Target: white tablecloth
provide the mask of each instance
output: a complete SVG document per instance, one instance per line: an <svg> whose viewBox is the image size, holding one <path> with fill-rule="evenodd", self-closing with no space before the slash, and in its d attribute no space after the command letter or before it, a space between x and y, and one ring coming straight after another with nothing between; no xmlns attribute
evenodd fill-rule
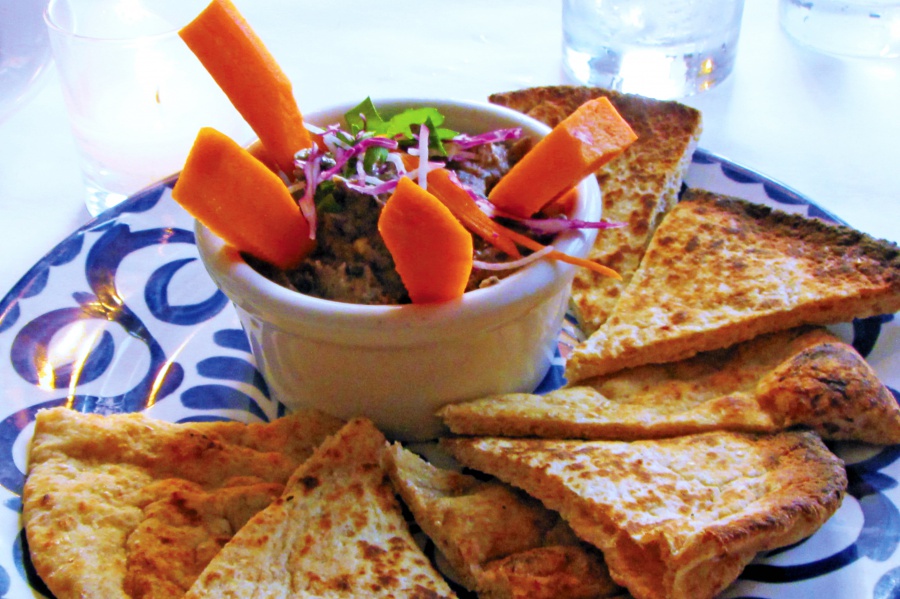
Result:
<svg viewBox="0 0 900 599"><path fill-rule="evenodd" d="M712 90L682 101L700 109L705 117L701 147L784 183L864 232L897 241L900 236L900 60L845 59L827 56L799 47L777 25L776 0L747 0L737 63L731 78ZM560 66L560 2L549 0L397 0L387 3L352 0L317 2L306 0L234 0L293 81L297 98L304 111L372 96L419 95L483 100L492 92L564 82ZM0 295L5 294L36 261L90 218L83 205L80 175L56 74L52 69L31 101L0 124Z"/></svg>

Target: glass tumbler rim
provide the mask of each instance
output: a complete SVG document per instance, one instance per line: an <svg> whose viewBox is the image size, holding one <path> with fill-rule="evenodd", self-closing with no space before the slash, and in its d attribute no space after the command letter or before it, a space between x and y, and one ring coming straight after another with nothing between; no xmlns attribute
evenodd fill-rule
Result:
<svg viewBox="0 0 900 599"><path fill-rule="evenodd" d="M151 41L163 39L177 35L181 26L172 25L155 33L113 35L96 35L83 33L76 31L77 27L64 25L55 10L62 6L68 6L71 0L48 0L42 14L48 30L57 35L67 37L74 40L96 43L120 44L138 40Z"/></svg>

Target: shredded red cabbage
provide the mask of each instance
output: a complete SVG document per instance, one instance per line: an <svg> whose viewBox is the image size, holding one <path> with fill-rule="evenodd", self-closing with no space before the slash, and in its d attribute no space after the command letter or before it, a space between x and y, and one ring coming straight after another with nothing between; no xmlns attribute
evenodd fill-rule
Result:
<svg viewBox="0 0 900 599"><path fill-rule="evenodd" d="M519 223L531 231L540 234L553 234L574 229L596 229L601 230L625 227L625 223L617 222L595 221L587 221L575 219L569 219L565 217L536 219L532 218L526 219L513 217Z"/></svg>
<svg viewBox="0 0 900 599"><path fill-rule="evenodd" d="M387 155L386 160L391 163L394 167L399 176L407 173L406 167L401 157L397 154L392 152Z"/></svg>
<svg viewBox="0 0 900 599"><path fill-rule="evenodd" d="M522 128L509 128L507 129L500 129L476 135L462 134L458 135L444 145L449 160L458 161L464 161L475 157L474 153L467 151L473 148L482 145L498 142L501 142L520 138L522 134Z"/></svg>
<svg viewBox="0 0 900 599"><path fill-rule="evenodd" d="M601 230L625 227L625 223L619 222L595 221L586 221L564 217L522 218L497 209L488 199L478 195L474 191L463 185L482 211L492 219L503 218L519 223L531 232L540 235L554 234L569 230L591 228Z"/></svg>
<svg viewBox="0 0 900 599"><path fill-rule="evenodd" d="M344 184L353 191L376 197L393 191L400 177L405 175L418 181L427 190L427 174L431 169L443 167L443 162L430 162L428 150L430 131L423 123L418 132L416 145L407 149L410 155L419 157L418 168L407 171L400 157L392 152L399 148L398 140L374 135L364 130L353 136L336 125L329 125L322 133L322 138L335 163L324 169L322 160L327 155L315 144L295 161L298 169L302 170L305 184L299 206L310 227L310 236L314 239L316 226L315 193L320 183L340 177L350 160L357 159L354 180L344 179ZM586 228L605 229L621 227L625 224L600 221L593 222L564 218L520 218L499 211L485 198L460 181L454 172L450 172L454 182L467 191L480 208L491 218L501 217L516 221L533 233L541 235L553 234L568 230ZM472 158L476 155L468 150L481 145L517 139L522 135L522 128L507 128L474 135L460 134L444 144L449 159L459 161ZM394 166L392 176L386 180L366 174L362 157L370 146L385 148L389 151L387 161ZM487 269L519 268L521 260L517 261L480 267ZM538 252L523 259L526 263L540 258L546 252Z"/></svg>
<svg viewBox="0 0 900 599"><path fill-rule="evenodd" d="M376 185L368 184L356 184L346 180L346 184L348 188L357 192L368 195L375 196L393 191L396 187L399 181L399 178L394 178Z"/></svg>
<svg viewBox="0 0 900 599"><path fill-rule="evenodd" d="M369 136L365 137L358 135L355 144L347 147L341 139L335 136L332 152L334 155L335 165L322 172L320 176L320 180L316 182L317 184L329 179L341 172L346 164L352 159L360 155L365 153L368 148L373 147L381 147L391 150L397 149L399 145L397 141L389 138Z"/></svg>
<svg viewBox="0 0 900 599"><path fill-rule="evenodd" d="M458 150L467 150L480 145L506 141L520 138L522 134L522 128L509 128L507 129L499 129L480 134L472 135L463 133L456 136L449 142L455 146Z"/></svg>
<svg viewBox="0 0 900 599"><path fill-rule="evenodd" d="M428 150L429 142L429 130L427 126L423 124L420 127L418 137L419 162L418 171L416 177L419 184L423 189L427 190L427 177L429 170L429 154Z"/></svg>
<svg viewBox="0 0 900 599"><path fill-rule="evenodd" d="M316 144L313 144L310 149L308 157L304 163L303 168L304 176L306 183L303 195L298 203L300 210L308 224L310 239L315 239L317 226L316 210L315 205L314 198L319 179L319 174L321 163L321 152Z"/></svg>
<svg viewBox="0 0 900 599"><path fill-rule="evenodd" d="M496 263L477 260L473 260L473 267L485 270L497 271L515 269L525 266L542 258L556 249L551 244L544 247L540 250L516 260L505 262Z"/></svg>

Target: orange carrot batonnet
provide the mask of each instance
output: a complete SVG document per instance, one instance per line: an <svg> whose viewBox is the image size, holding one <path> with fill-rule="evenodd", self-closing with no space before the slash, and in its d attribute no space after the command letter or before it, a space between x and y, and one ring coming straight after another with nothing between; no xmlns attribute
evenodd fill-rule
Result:
<svg viewBox="0 0 900 599"><path fill-rule="evenodd" d="M428 172L427 177L428 190L434 195L473 233L477 235L509 256L515 258L520 257L520 253L515 243L502 233L501 226L482 211L469 194L458 182L455 175L445 168L438 168Z"/></svg>
<svg viewBox="0 0 900 599"><path fill-rule="evenodd" d="M513 258L519 258L520 254L516 244L501 235L498 230L499 225L484 213L471 198L467 190L463 188L455 174L445 168L436 168L427 172L427 189L447 207L466 228L486 241ZM420 158L406 153L401 153L401 158L407 171L418 169Z"/></svg>
<svg viewBox="0 0 900 599"><path fill-rule="evenodd" d="M193 216L229 245L283 269L295 268L313 248L314 242L310 237L308 224L281 178L237 143L221 132L208 127L200 130L172 192L173 198Z"/></svg>
<svg viewBox="0 0 900 599"><path fill-rule="evenodd" d="M310 146L311 141L293 93L290 81L259 38L230 0L213 0L194 20L179 31L180 36L206 69L259 138L269 158L288 176L293 175L293 155L299 150Z"/></svg>
<svg viewBox="0 0 900 599"><path fill-rule="evenodd" d="M516 243L535 252L544 249L544 245L527 236L508 229L487 216L458 181L454 179L446 169L437 169L427 173L428 189L468 228L512 257L519 258L520 254L516 248ZM589 269L602 275L620 279L621 277L615 270L590 260L574 257L553 249L546 257ZM572 192L565 192L560 201L572 202ZM514 251L509 251L510 245Z"/></svg>
<svg viewBox="0 0 900 599"><path fill-rule="evenodd" d="M570 188L544 206L541 212L544 216L551 217L556 217L564 215L571 214L578 197L578 186Z"/></svg>
<svg viewBox="0 0 900 599"><path fill-rule="evenodd" d="M491 191L489 198L494 205L505 212L524 218L530 217L539 211L549 202L623 152L638 137L605 96L587 101L559 124L535 145L497 184Z"/></svg>
<svg viewBox="0 0 900 599"><path fill-rule="evenodd" d="M464 293L473 265L473 250L472 235L436 197L406 177L402 177L393 193L384 205L378 223L378 229L395 263L395 267L413 303L429 303L446 301L461 297Z"/></svg>
<svg viewBox="0 0 900 599"><path fill-rule="evenodd" d="M554 249L544 257L556 260L576 266L583 267L602 275L621 280L621 275L615 270L591 260L579 258ZM524 234L522 234L505 228L505 234L509 236L515 242L536 252L547 247Z"/></svg>

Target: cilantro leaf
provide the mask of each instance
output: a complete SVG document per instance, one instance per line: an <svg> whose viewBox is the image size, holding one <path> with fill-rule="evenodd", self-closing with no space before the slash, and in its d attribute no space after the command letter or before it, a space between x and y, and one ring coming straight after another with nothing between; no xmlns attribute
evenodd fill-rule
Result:
<svg viewBox="0 0 900 599"><path fill-rule="evenodd" d="M370 97L367 98L344 115L347 124L354 136L363 131L369 134L383 136L405 142L412 141L420 126L425 125L429 130L429 148L442 156L446 156L446 151L442 143L457 136L458 132L441 126L445 120L444 116L437 108L429 107L409 108L385 121L378 111ZM373 164L384 159L385 152L375 152L371 147L365 154L365 167L368 172Z"/></svg>
<svg viewBox="0 0 900 599"><path fill-rule="evenodd" d="M388 127L386 133L390 138L400 134L407 139L413 138L412 126L425 124L431 122L430 128L435 125L443 124L444 116L434 108L425 107L418 108L408 109L392 117L388 122Z"/></svg>
<svg viewBox="0 0 900 599"><path fill-rule="evenodd" d="M429 150L432 150L436 152L441 156L446 156L446 151L438 134L439 128L430 118L423 123L428 129L429 133L428 142Z"/></svg>
<svg viewBox="0 0 900 599"><path fill-rule="evenodd" d="M386 160L389 152L387 148L376 146L368 147L365 152L363 165L366 173L373 173L375 165L382 163Z"/></svg>
<svg viewBox="0 0 900 599"><path fill-rule="evenodd" d="M331 180L320 183L315 192L314 200L317 210L322 213L333 213L342 211L343 207L334 194L336 185Z"/></svg>
<svg viewBox="0 0 900 599"><path fill-rule="evenodd" d="M377 110L370 97L368 97L355 107L345 113L344 117L347 124L350 127L351 133L355 135L361 131L370 131L378 134L380 130L384 129L387 125Z"/></svg>

